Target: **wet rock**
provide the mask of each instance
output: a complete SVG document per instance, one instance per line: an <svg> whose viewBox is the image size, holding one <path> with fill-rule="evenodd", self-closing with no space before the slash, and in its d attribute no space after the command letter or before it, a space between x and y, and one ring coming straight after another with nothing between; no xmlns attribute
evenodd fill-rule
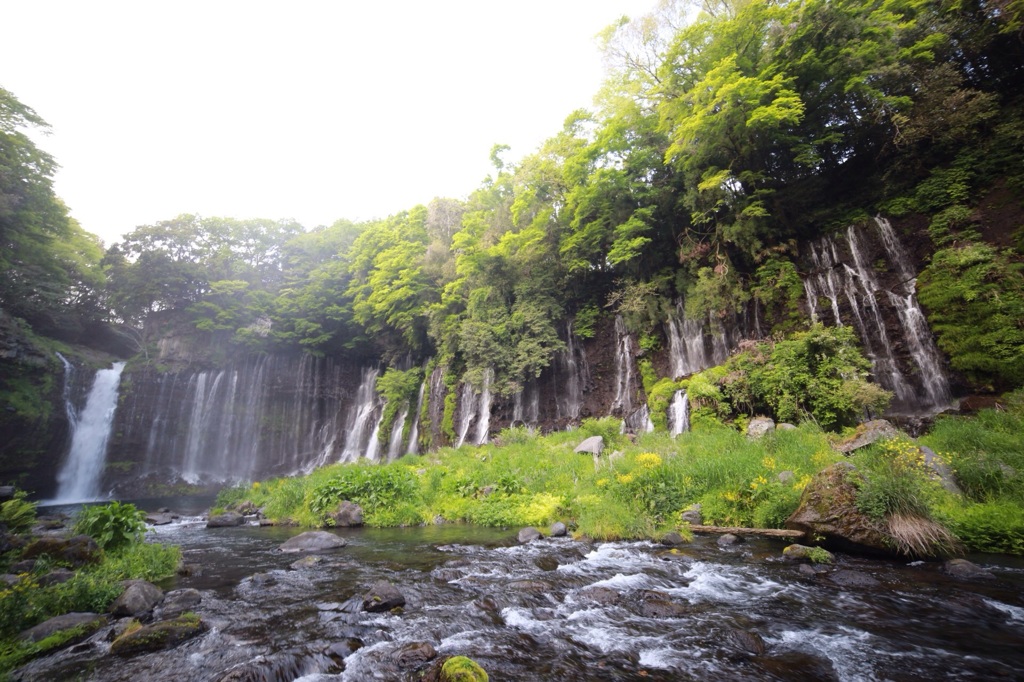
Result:
<svg viewBox="0 0 1024 682"><path fill-rule="evenodd" d="M582 441L574 450L575 453L587 453L598 456L602 453L604 446L604 441L602 436L591 436Z"/></svg>
<svg viewBox="0 0 1024 682"><path fill-rule="evenodd" d="M739 536L731 533L727 533L720 536L717 541L718 546L723 547L727 547L742 543L743 539Z"/></svg>
<svg viewBox="0 0 1024 682"><path fill-rule="evenodd" d="M176 618L184 614L195 610L203 600L201 594L198 590L191 588L181 588L167 593L162 603L154 612L155 620L168 620Z"/></svg>
<svg viewBox="0 0 1024 682"><path fill-rule="evenodd" d="M172 620L162 621L138 628L129 630L119 637L111 645L110 654L120 656L128 656L171 648L206 631L208 626L196 615L185 615Z"/></svg>
<svg viewBox="0 0 1024 682"><path fill-rule="evenodd" d="M702 507L699 503L691 505L692 506L681 514L681 520L692 525L703 525Z"/></svg>
<svg viewBox="0 0 1024 682"><path fill-rule="evenodd" d="M182 576L202 576L202 566L197 563L183 563L185 562L179 564L176 571L177 575Z"/></svg>
<svg viewBox="0 0 1024 682"><path fill-rule="evenodd" d="M642 590L637 595L639 600L638 607L638 615L647 618L682 618L690 612L690 608L683 604L673 602L669 594L654 590Z"/></svg>
<svg viewBox="0 0 1024 682"><path fill-rule="evenodd" d="M552 571L557 570L559 563L555 557L548 555L542 555L544 556L537 557L534 562L537 567L544 571Z"/></svg>
<svg viewBox="0 0 1024 682"><path fill-rule="evenodd" d="M783 554L784 558L795 561L814 561L812 557L816 558L818 563L834 563L834 555L821 547L810 547L798 544L791 544L783 549Z"/></svg>
<svg viewBox="0 0 1024 682"><path fill-rule="evenodd" d="M15 486L5 485L0 487L0 502L8 501L14 498Z"/></svg>
<svg viewBox="0 0 1024 682"><path fill-rule="evenodd" d="M567 529L564 523L559 521L552 524L549 529L549 535L552 537L563 537L567 535Z"/></svg>
<svg viewBox="0 0 1024 682"><path fill-rule="evenodd" d="M974 580L990 580L995 578L994 574L987 570L965 559L954 559L944 562L942 571L946 574L959 579Z"/></svg>
<svg viewBox="0 0 1024 682"><path fill-rule="evenodd" d="M551 585L549 583L539 580L521 580L509 583L508 587L514 591L523 592L545 592L551 589Z"/></svg>
<svg viewBox="0 0 1024 682"><path fill-rule="evenodd" d="M99 547L93 539L86 535L78 535L70 538L52 537L42 537L28 544L22 552L22 559L27 560L47 556L58 562L68 564L74 567L95 563L99 561Z"/></svg>
<svg viewBox="0 0 1024 682"><path fill-rule="evenodd" d="M329 515L335 527L358 527L363 525L363 509L357 504L346 500L341 502L336 510Z"/></svg>
<svg viewBox="0 0 1024 682"><path fill-rule="evenodd" d="M854 466L847 462L841 462L828 467L815 475L802 494L799 506L786 522L787 528L804 532L807 537L821 537L827 545L832 545L848 551L892 556L894 552L889 538L872 519L861 512L856 505L857 487L853 484L857 475Z"/></svg>
<svg viewBox="0 0 1024 682"><path fill-rule="evenodd" d="M290 566L293 570L306 570L317 566L324 562L324 557L317 555L308 555L292 563Z"/></svg>
<svg viewBox="0 0 1024 682"><path fill-rule="evenodd" d="M802 574L811 577L816 577L820 573L818 568L807 563L801 563L798 570Z"/></svg>
<svg viewBox="0 0 1024 682"><path fill-rule="evenodd" d="M386 581L381 580L376 582L362 598L362 610L369 612L386 612L396 608L402 607L406 604L406 600L404 596L394 585Z"/></svg>
<svg viewBox="0 0 1024 682"><path fill-rule="evenodd" d="M141 580L125 581L126 589L110 606L110 613L116 617L139 617L151 611L164 597L163 591L149 582Z"/></svg>
<svg viewBox="0 0 1024 682"><path fill-rule="evenodd" d="M533 527L528 527L520 530L517 536L517 539L520 544L525 544L543 537L539 530Z"/></svg>
<svg viewBox="0 0 1024 682"><path fill-rule="evenodd" d="M728 630L725 636L725 643L733 649L738 652L759 656L764 654L766 650L765 642L758 634L737 628L733 628Z"/></svg>
<svg viewBox="0 0 1024 682"><path fill-rule="evenodd" d="M411 642L402 646L397 650L391 654L391 658L398 667L404 669L417 668L436 658L438 653L433 646L427 642Z"/></svg>
<svg viewBox="0 0 1024 682"><path fill-rule="evenodd" d="M237 512L230 511L220 514L211 515L208 519L206 528L235 527L242 525L244 521L243 515Z"/></svg>
<svg viewBox="0 0 1024 682"><path fill-rule="evenodd" d="M611 588L603 587L590 587L580 591L580 596L590 601L603 605L614 605L620 601L620 594Z"/></svg>
<svg viewBox="0 0 1024 682"><path fill-rule="evenodd" d="M11 572L15 574L30 573L34 569L36 562L34 559L29 560L23 560L13 563L10 568Z"/></svg>
<svg viewBox="0 0 1024 682"><path fill-rule="evenodd" d="M853 435L833 447L840 452L847 454L877 441L895 437L900 433L888 420L878 419L862 423L856 429Z"/></svg>
<svg viewBox="0 0 1024 682"><path fill-rule="evenodd" d="M307 531L291 538L282 544L279 548L281 552L311 552L324 551L346 546L346 539L325 531Z"/></svg>
<svg viewBox="0 0 1024 682"><path fill-rule="evenodd" d="M106 617L100 614L79 612L66 614L49 619L19 634L19 639L35 642L40 641L60 631L85 626L88 633L93 632L106 622Z"/></svg>
<svg viewBox="0 0 1024 682"><path fill-rule="evenodd" d="M829 574L829 579L834 583L842 587L861 588L872 588L877 587L882 584L875 578L868 574L856 571L848 570L837 570Z"/></svg>
<svg viewBox="0 0 1024 682"><path fill-rule="evenodd" d="M243 515L253 515L259 512L257 505L250 500L246 500L236 505L235 510Z"/></svg>
<svg viewBox="0 0 1024 682"><path fill-rule="evenodd" d="M76 572L62 568L57 568L41 577L38 582L41 587L45 587L64 583L73 578Z"/></svg>
<svg viewBox="0 0 1024 682"><path fill-rule="evenodd" d="M168 513L151 513L146 515L145 520L146 523L154 526L167 525L173 522L174 519L172 515Z"/></svg>
<svg viewBox="0 0 1024 682"><path fill-rule="evenodd" d="M754 417L748 424L746 432L748 437L756 439L761 437L775 430L775 424L774 420L768 417Z"/></svg>
<svg viewBox="0 0 1024 682"><path fill-rule="evenodd" d="M12 586L20 582L21 578L20 576L13 574L4 574L0 576L0 583L8 586Z"/></svg>
<svg viewBox="0 0 1024 682"><path fill-rule="evenodd" d="M680 533L673 531L667 533L662 537L661 542L662 545L671 546L686 544L687 540Z"/></svg>

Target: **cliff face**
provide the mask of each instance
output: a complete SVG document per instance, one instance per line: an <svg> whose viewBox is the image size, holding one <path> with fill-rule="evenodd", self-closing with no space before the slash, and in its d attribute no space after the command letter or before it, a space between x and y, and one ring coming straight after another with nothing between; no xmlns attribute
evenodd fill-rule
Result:
<svg viewBox="0 0 1024 682"><path fill-rule="evenodd" d="M484 442L504 428L520 424L547 431L572 427L587 418L614 415L635 432L650 427L638 361L646 355L659 376L680 377L723 362L743 339L761 338L772 325L752 302L743 313L723 321L685 319L680 301L674 315L663 324L660 350L645 355L620 320L608 315L599 322L592 338L579 339L567 324L561 332L566 346L540 375L514 396L492 395L488 387L446 383L447 368L439 366L426 375L417 397L396 408L386 424L384 399L376 392L376 380L384 369L302 354L240 354L229 345L160 320L147 332L157 341L158 357L138 357L125 371L107 454L102 489L126 497L167 492L180 485L204 486L306 472L320 465L363 458L382 460L443 445ZM917 262L889 222L879 219L803 246L800 268L804 283L806 321L853 326L873 364L876 381L895 393L895 413L937 412L952 401L944 359L936 350L914 292ZM4 374L9 385L32 375L37 411L7 409L0 422L6 445L0 445L6 478L17 477L43 497L53 490L53 476L66 450L68 430L60 362L46 350L18 344L8 329L4 363L26 369ZM91 371L82 367L72 382L70 402L81 407Z"/></svg>

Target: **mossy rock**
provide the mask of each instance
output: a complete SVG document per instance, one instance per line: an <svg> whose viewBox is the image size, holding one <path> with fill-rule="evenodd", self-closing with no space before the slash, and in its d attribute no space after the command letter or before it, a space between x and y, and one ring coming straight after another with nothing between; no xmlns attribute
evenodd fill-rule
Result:
<svg viewBox="0 0 1024 682"><path fill-rule="evenodd" d="M456 656L446 660L442 666L440 678L441 682L487 682L489 678L487 674L480 665L468 657L462 656Z"/></svg>
<svg viewBox="0 0 1024 682"><path fill-rule="evenodd" d="M113 642L110 651L112 655L129 656L172 648L189 639L207 631L207 626L196 614L188 613L171 620L157 622L149 625L128 630Z"/></svg>

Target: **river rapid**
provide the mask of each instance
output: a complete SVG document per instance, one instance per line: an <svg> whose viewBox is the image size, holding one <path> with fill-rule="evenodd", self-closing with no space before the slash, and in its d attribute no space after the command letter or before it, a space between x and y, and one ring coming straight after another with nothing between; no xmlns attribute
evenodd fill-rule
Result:
<svg viewBox="0 0 1024 682"><path fill-rule="evenodd" d="M203 594L196 611L210 627L207 633L168 651L121 659L108 654L110 628L57 655L35 661L13 674L19 680L301 680L308 682L417 679L428 643L440 656L465 655L477 660L494 680L1008 680L1024 677L1024 561L1003 557L970 557L995 574L993 580L961 581L942 574L940 564L881 561L840 555L837 565L816 573L781 558L782 542L756 539L721 548L714 537L701 537L675 551L651 542L590 542L557 537L516 545L515 531L449 525L416 528L336 530L349 544L324 555L316 565L291 568L302 555L281 553L278 546L301 529L247 527L208 529L200 518L154 528L149 540L181 545L186 563L199 565L200 571L161 583L165 590L193 587ZM359 610L362 594L377 580L390 580L408 601L402 613L371 614Z"/></svg>

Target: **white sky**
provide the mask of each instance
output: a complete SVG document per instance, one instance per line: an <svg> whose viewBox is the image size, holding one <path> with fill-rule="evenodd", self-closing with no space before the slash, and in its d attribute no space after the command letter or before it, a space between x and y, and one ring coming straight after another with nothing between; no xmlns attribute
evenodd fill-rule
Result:
<svg viewBox="0 0 1024 682"><path fill-rule="evenodd" d="M0 19L6 27L0 45L0 84L52 124L52 134L38 143L61 163L55 188L82 225L109 244L135 227L188 212L209 216L295 218L308 228L343 218L358 220L385 216L440 196L466 197L491 170L488 153L495 142L513 146L506 160L522 157L558 131L572 109L590 107L604 74L594 35L623 15L638 17L651 10L656 0L434 0L378 2L177 0L88 1L0 0Z"/></svg>

